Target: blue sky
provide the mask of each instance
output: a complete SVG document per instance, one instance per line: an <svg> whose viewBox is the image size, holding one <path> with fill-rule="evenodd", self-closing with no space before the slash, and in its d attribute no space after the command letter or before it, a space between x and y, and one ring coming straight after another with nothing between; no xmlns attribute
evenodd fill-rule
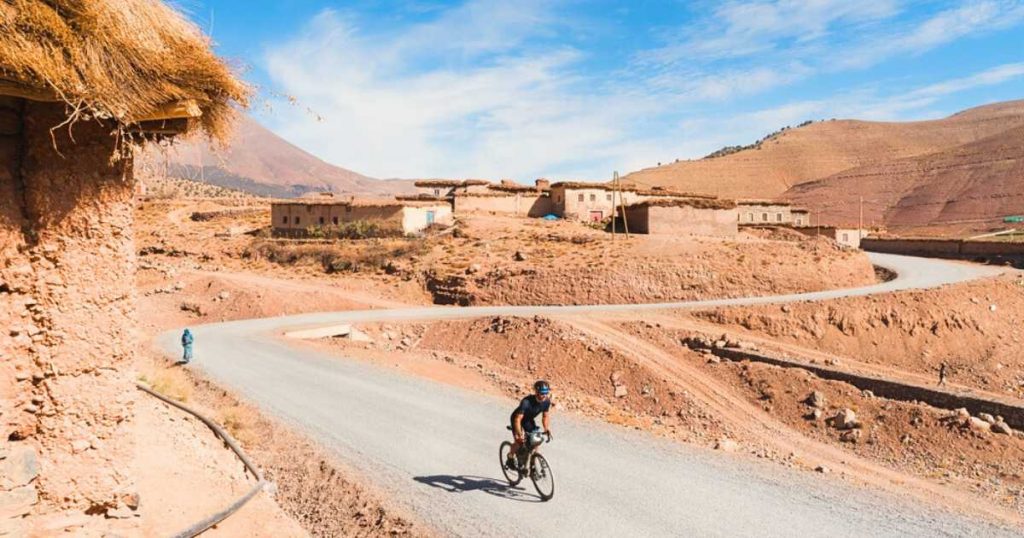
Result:
<svg viewBox="0 0 1024 538"><path fill-rule="evenodd" d="M286 2L193 0L177 3L261 91L252 111L259 121L293 143L334 164L379 178L460 177L511 178L526 182L536 177L600 179L675 159L698 158L724 145L749 143L778 128L811 119L848 118L898 121L935 118L988 102L1024 98L1024 0L983 0L963 2L892 0L848 1L833 0L704 2L490 0L329 2L304 0Z"/></svg>

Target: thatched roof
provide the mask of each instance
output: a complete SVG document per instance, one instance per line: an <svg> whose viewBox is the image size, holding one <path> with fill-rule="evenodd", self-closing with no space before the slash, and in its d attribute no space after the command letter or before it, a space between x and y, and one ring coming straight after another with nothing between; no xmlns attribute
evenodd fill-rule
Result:
<svg viewBox="0 0 1024 538"><path fill-rule="evenodd" d="M698 209L703 209L726 210L736 208L736 203L732 200L701 197L699 198L686 198L675 197L671 198L663 198L644 200L626 206L627 208L640 207L692 207Z"/></svg>
<svg viewBox="0 0 1024 538"><path fill-rule="evenodd" d="M158 0L0 0L0 93L40 101L65 102L75 111L112 119L126 126L159 120L179 120L185 124L178 133L200 127L212 138L225 140L234 112L232 103L246 105L250 91L210 49L210 42L197 28L176 11Z"/></svg>
<svg viewBox="0 0 1024 538"><path fill-rule="evenodd" d="M741 206L782 206L784 207L792 205L790 202L765 199L741 199L736 201L736 203Z"/></svg>

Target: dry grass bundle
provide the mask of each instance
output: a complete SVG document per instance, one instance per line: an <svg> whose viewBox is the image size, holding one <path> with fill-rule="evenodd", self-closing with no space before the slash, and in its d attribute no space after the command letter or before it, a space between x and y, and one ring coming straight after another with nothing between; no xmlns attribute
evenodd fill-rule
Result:
<svg viewBox="0 0 1024 538"><path fill-rule="evenodd" d="M246 104L250 91L210 49L208 39L177 12L158 0L0 0L0 87L19 88L44 95L53 94L56 100L65 101L76 112L87 112L101 118L111 118L123 125L130 125L155 114L172 104L193 99L202 115L188 127L200 128L214 140L226 141L234 111L231 103Z"/></svg>
<svg viewBox="0 0 1024 538"><path fill-rule="evenodd" d="M736 203L732 200L723 199L701 198L661 198L637 202L626 207L638 207L642 206L653 207L692 207L698 209L711 209L720 210L733 209L737 207Z"/></svg>

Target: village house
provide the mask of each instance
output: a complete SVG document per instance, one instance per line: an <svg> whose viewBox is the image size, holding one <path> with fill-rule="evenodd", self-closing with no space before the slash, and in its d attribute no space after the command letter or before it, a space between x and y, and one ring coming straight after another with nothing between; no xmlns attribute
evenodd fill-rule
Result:
<svg viewBox="0 0 1024 538"><path fill-rule="evenodd" d="M740 225L792 225L793 219L791 204L787 202L771 200L737 200L738 221Z"/></svg>
<svg viewBox="0 0 1024 538"><path fill-rule="evenodd" d="M478 179L455 180L447 179L433 179L429 180L420 180L413 182L417 190L418 197L423 198L449 199L457 193L482 192L486 192L487 188L490 185L489 181Z"/></svg>
<svg viewBox="0 0 1024 538"><path fill-rule="evenodd" d="M363 222L378 225L381 229L404 235L414 234L422 231L433 224L451 225L453 221L451 205L444 201L382 200L336 200L329 197L274 201L271 205L272 227L276 235L291 236L305 236L315 229L329 234L332 227L336 228L355 222Z"/></svg>
<svg viewBox="0 0 1024 538"><path fill-rule="evenodd" d="M132 230L135 199L134 154L140 145L198 132L225 142L236 104L246 103L249 91L211 51L200 30L161 1L86 2L0 1L0 328L0 394L1 451L6 471L0 484L0 535L68 535L62 522L137 516L139 487L134 483L136 360L140 347L135 328L135 247ZM49 529L39 528L26 516L50 519Z"/></svg>
<svg viewBox="0 0 1024 538"><path fill-rule="evenodd" d="M643 200L629 204L617 211L620 218L624 215L623 223L631 233L652 234L695 235L733 238L738 234L738 225L735 201L705 198L663 197Z"/></svg>
<svg viewBox="0 0 1024 538"><path fill-rule="evenodd" d="M805 208L792 208L791 211L793 226L806 226L810 225L810 210Z"/></svg>
<svg viewBox="0 0 1024 538"><path fill-rule="evenodd" d="M713 199L716 197L673 191L656 187L650 188L639 188L632 184L616 185L609 183L559 182L551 185L550 193L552 212L564 219L594 222L600 222L616 213L621 205L628 205L647 200L670 198Z"/></svg>
<svg viewBox="0 0 1024 538"><path fill-rule="evenodd" d="M471 192L457 192L452 196L453 209L456 214L475 213L501 214L532 217L541 217L552 213L549 182L543 179L537 179L533 187L516 183L510 180L503 180L498 184L490 184L483 190L478 190Z"/></svg>
<svg viewBox="0 0 1024 538"><path fill-rule="evenodd" d="M869 231L855 228L844 228L832 226L804 226L800 227L794 227L795 230L806 235L813 236L821 236L829 238L844 246L852 248L860 248L861 239L868 237Z"/></svg>

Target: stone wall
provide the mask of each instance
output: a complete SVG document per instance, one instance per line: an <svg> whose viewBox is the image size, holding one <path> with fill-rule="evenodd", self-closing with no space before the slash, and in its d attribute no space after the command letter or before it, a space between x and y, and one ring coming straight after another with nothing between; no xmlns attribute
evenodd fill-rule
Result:
<svg viewBox="0 0 1024 538"><path fill-rule="evenodd" d="M542 217L552 212L550 197L539 193L511 193L506 196L494 195L487 196L463 195L456 195L454 199L455 213L488 213L512 215L535 217Z"/></svg>
<svg viewBox="0 0 1024 538"><path fill-rule="evenodd" d="M40 496L35 512L69 509L100 513L137 505L133 484L125 471L133 456L132 436L128 429L135 395L132 370L134 349L134 247L131 225L133 207L130 159L111 164L114 147L112 127L90 119L51 131L65 120L64 106L0 98L0 223L0 334L2 417L5 430L0 453L38 456L39 474L30 484Z"/></svg>

